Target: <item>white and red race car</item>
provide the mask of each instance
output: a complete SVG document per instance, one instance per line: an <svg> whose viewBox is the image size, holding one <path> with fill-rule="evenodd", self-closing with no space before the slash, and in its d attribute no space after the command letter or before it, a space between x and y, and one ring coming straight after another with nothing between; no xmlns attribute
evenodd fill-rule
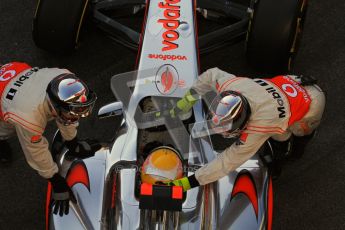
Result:
<svg viewBox="0 0 345 230"><path fill-rule="evenodd" d="M145 187L141 180L140 174L146 155L142 150L152 142L161 142L161 148L171 148L178 153L184 169L184 176L190 175L198 168L213 160L218 153L207 130L203 130L206 118L202 102L196 103L191 112L174 118L167 116L162 112L170 108L192 85L199 74L199 53L210 51L226 42L233 42L247 33L247 53L248 59L262 68L269 66L276 70L288 69L295 53L306 9L306 0L267 0L249 1L246 5L229 1L160 0L137 1L107 0L102 1L74 0L40 0L34 19L34 40L39 47L52 51L67 50L74 49L78 42L80 27L89 5L95 19L108 29L119 42L139 50L136 71L117 75L111 78L111 87L118 101L102 107L97 115L101 118L115 116L122 118L121 126L114 130L115 136L113 141L107 144L92 157L85 159L71 159L67 157L61 136L56 135L53 142L53 151L61 173L67 180L76 198L76 203L70 202L71 210L69 214L62 217L53 214L50 208L51 198L51 187L47 195L47 229L242 229L272 229L273 194L271 177L263 159L274 154L268 141L257 154L232 173L216 182L183 192L171 186L153 185ZM129 5L134 16L144 8L145 12L142 30L140 34L105 15L114 8L127 9ZM232 17L232 23L198 38L197 27L197 13L217 21L222 21ZM58 13L64 14L60 21L55 20Z"/></svg>

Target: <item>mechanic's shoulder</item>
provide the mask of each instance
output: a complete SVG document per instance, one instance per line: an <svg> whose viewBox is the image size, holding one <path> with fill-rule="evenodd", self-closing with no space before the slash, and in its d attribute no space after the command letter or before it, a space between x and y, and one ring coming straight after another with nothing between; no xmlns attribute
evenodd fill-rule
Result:
<svg viewBox="0 0 345 230"><path fill-rule="evenodd" d="M37 72L42 73L53 73L60 74L69 73L73 73L69 70L64 68L52 67L42 67L44 68L39 68L39 71Z"/></svg>
<svg viewBox="0 0 345 230"><path fill-rule="evenodd" d="M206 71L215 72L227 72L217 67L212 67L214 68L210 68Z"/></svg>
<svg viewBox="0 0 345 230"><path fill-rule="evenodd" d="M73 73L71 71L65 68L53 67L47 67L48 71L49 70L57 71L56 70L62 71L68 73Z"/></svg>

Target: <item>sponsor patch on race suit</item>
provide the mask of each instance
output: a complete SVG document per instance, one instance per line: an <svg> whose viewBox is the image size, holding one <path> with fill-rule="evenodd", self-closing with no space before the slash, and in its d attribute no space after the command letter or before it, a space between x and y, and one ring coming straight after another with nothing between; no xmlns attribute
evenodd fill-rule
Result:
<svg viewBox="0 0 345 230"><path fill-rule="evenodd" d="M32 68L32 67L25 63L17 62L13 62L11 63L6 64L2 66L1 65L0 74L0 98L2 98L2 96L6 87L14 77L15 77L20 73L24 71ZM0 102L0 118L3 119L3 116L1 106L1 100Z"/></svg>
<svg viewBox="0 0 345 230"><path fill-rule="evenodd" d="M246 142L248 137L248 133L245 132L244 131L238 139L237 138L236 145L244 145Z"/></svg>
<svg viewBox="0 0 345 230"><path fill-rule="evenodd" d="M42 136L40 135L35 135L31 137L31 143L38 143L42 140Z"/></svg>
<svg viewBox="0 0 345 230"><path fill-rule="evenodd" d="M289 126L296 122L297 121L301 120L309 110L311 99L306 90L297 82L293 80L288 76L279 76L271 79L264 79L266 80L273 83L274 84L285 94L289 102L291 115L288 124Z"/></svg>

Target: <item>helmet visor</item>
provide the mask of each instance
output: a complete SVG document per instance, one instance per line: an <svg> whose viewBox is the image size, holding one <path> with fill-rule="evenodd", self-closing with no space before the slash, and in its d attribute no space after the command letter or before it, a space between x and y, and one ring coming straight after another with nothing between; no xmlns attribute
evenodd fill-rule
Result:
<svg viewBox="0 0 345 230"><path fill-rule="evenodd" d="M59 122L65 125L69 125L74 124L78 122L80 117L86 117L90 115L94 106L95 102L97 98L95 93L91 92L90 93L89 98L87 102L82 103L78 102L70 103L69 104L62 107L60 107Z"/></svg>
<svg viewBox="0 0 345 230"><path fill-rule="evenodd" d="M90 115L94 106L96 99L96 95L92 92L91 91L89 97L91 98L86 102L81 103L79 102L69 103L68 106L68 113L75 117L86 117Z"/></svg>
<svg viewBox="0 0 345 230"><path fill-rule="evenodd" d="M171 170L167 171L165 170L161 170L157 168L150 166L148 166L145 171L144 173L148 175L156 176L166 180L172 180L176 179L176 175L177 175L178 168Z"/></svg>

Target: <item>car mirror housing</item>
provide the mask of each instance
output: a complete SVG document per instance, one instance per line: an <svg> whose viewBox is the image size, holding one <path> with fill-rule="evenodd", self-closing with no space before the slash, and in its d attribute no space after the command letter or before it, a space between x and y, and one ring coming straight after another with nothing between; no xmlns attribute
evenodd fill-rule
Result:
<svg viewBox="0 0 345 230"><path fill-rule="evenodd" d="M123 106L122 102L114 102L109 104L108 104L100 108L98 112L98 118L103 119L101 118L106 118L116 116L122 116L123 114Z"/></svg>

